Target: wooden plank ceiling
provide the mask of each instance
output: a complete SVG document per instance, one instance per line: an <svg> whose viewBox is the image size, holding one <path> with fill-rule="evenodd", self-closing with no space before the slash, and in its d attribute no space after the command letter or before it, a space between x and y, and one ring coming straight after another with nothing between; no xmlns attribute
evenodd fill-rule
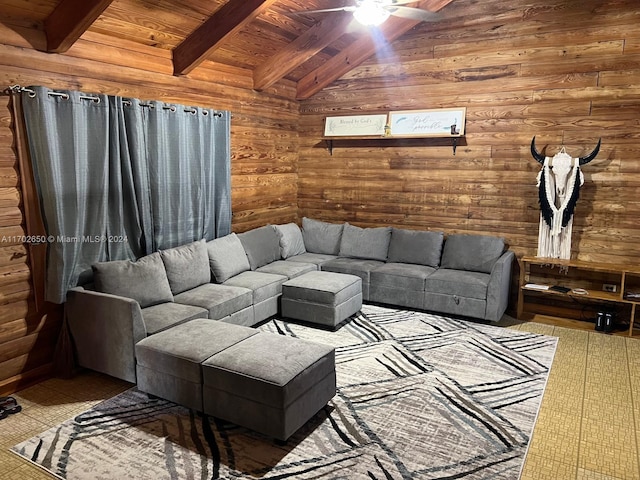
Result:
<svg viewBox="0 0 640 480"><path fill-rule="evenodd" d="M308 98L360 64L376 52L375 38L368 29L357 24L351 13L342 11L310 14L300 13L305 11L354 5L356 0L184 0L178 3L171 0L40 0L35 3L29 0L12 0L0 3L0 20L13 25L35 26L43 32L44 41L33 47L63 54L87 31L93 32L171 51L174 75L187 75L205 61L247 69L252 73L254 89L265 90L283 78L296 83L298 100ZM379 29L389 43L417 25L417 21L392 16ZM436 13L454 0L423 0L407 5Z"/></svg>

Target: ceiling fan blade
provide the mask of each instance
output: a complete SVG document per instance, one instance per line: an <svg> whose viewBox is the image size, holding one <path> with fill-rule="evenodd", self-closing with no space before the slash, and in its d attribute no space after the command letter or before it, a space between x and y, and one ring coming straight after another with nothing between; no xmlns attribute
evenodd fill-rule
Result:
<svg viewBox="0 0 640 480"><path fill-rule="evenodd" d="M290 13L297 15L305 15L317 13L334 12L343 11L348 12L352 12L357 8L354 6L344 6L346 7L330 8L326 9L308 10L292 12Z"/></svg>
<svg viewBox="0 0 640 480"><path fill-rule="evenodd" d="M433 12L428 11L416 8L397 6L389 6L384 8L389 11L391 15L399 17L413 20L429 22L437 21L441 18L439 15Z"/></svg>

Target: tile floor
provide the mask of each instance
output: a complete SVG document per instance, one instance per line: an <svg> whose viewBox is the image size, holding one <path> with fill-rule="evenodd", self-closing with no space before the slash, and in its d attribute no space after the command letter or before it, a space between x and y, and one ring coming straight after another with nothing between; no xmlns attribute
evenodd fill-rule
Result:
<svg viewBox="0 0 640 480"><path fill-rule="evenodd" d="M560 339L547 387L522 474L521 480L640 480L640 339L534 323L506 322L513 324L509 328L556 336ZM7 451L10 447L55 425L103 400L130 388L130 384L95 373L85 373L71 380L51 379L15 394L24 410L0 421L0 480L35 480L56 478Z"/></svg>

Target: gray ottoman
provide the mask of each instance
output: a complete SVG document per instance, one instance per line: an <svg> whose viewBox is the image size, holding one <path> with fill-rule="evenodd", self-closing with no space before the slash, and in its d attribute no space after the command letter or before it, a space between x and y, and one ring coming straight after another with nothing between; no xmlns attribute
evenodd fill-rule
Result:
<svg viewBox="0 0 640 480"><path fill-rule="evenodd" d="M323 325L334 327L360 310L362 306L362 281L360 277L354 275L321 271L313 271L287 281L282 286L281 308L282 316Z"/></svg>
<svg viewBox="0 0 640 480"><path fill-rule="evenodd" d="M202 398L202 382L201 363L209 357L258 333L257 331L251 328L209 319L195 319L148 337L137 343L135 347L137 364L136 368L138 389L199 411L203 411Z"/></svg>
<svg viewBox="0 0 640 480"><path fill-rule="evenodd" d="M220 352L203 362L203 403L205 413L248 428L279 440L285 441L320 410L336 393L335 350L330 346L265 332L261 332Z"/></svg>

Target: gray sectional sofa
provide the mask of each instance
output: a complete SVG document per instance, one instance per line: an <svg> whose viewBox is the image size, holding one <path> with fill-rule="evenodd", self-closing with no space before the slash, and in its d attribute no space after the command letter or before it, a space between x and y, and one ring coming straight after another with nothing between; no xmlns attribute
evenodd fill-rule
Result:
<svg viewBox="0 0 640 480"><path fill-rule="evenodd" d="M362 279L362 298L367 301L489 320L500 320L508 304L511 270L514 254L506 248L502 239L491 236L453 234L446 237L443 232L407 230L389 227L361 228L348 223L338 224L303 218L301 230L297 224L269 225L239 234L234 233L208 242L203 240L153 253L135 261L118 261L98 263L93 266L93 283L77 287L67 293L66 313L78 364L131 382L136 382L135 345L147 337L198 318L205 318L239 325L252 326L278 313L283 283L307 272L319 270L356 275Z"/></svg>

